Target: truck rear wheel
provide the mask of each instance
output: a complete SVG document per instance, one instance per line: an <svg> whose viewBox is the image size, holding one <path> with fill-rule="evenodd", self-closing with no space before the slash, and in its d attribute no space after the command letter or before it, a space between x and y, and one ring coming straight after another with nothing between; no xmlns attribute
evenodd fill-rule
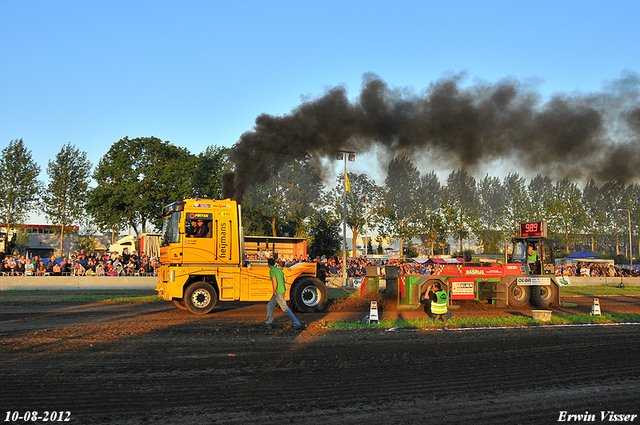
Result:
<svg viewBox="0 0 640 425"><path fill-rule="evenodd" d="M546 308L552 305L554 301L557 297L557 287L553 284L548 285L540 286L532 286L530 292L530 301L533 306L540 308Z"/></svg>
<svg viewBox="0 0 640 425"><path fill-rule="evenodd" d="M327 300L327 291L325 286L318 278L306 278L294 284L291 295L292 304L295 310L305 313L312 312L320 312L324 307Z"/></svg>
<svg viewBox="0 0 640 425"><path fill-rule="evenodd" d="M529 286L520 286L514 281L509 288L508 294L509 298L509 304L517 306L521 306L525 305L529 302L530 298L530 291Z"/></svg>
<svg viewBox="0 0 640 425"><path fill-rule="evenodd" d="M217 294L215 288L210 284L204 281L200 281L191 285L186 289L183 301L188 311L197 314L205 314L211 311L215 307L217 300Z"/></svg>

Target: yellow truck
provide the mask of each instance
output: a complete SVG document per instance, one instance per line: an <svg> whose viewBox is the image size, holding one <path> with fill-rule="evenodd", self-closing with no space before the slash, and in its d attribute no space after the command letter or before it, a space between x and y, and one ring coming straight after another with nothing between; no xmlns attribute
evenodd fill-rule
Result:
<svg viewBox="0 0 640 425"><path fill-rule="evenodd" d="M219 301L268 301L273 293L267 260L262 258L249 259L246 254L241 218L241 206L229 199L221 200L189 199L173 203L163 208L163 225L160 246L160 268L156 290L162 299L173 302L177 307L198 314L205 314L211 311ZM287 287L286 298L294 310L302 312L316 312L322 310L327 300L327 291L323 282L317 278L317 263L303 262L284 269Z"/></svg>

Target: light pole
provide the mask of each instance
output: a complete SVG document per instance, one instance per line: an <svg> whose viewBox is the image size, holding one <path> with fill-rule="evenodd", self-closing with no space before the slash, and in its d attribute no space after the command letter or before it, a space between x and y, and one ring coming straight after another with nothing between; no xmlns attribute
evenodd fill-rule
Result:
<svg viewBox="0 0 640 425"><path fill-rule="evenodd" d="M368 210L367 205L368 199L366 194L362 193L358 193L358 195L363 195L365 200L365 221L364 226L365 236L364 240L365 248L364 246L365 256L369 255L368 254L368 239L367 228L368 216L367 214Z"/></svg>
<svg viewBox="0 0 640 425"><path fill-rule="evenodd" d="M368 238L367 221L368 223L367 208L367 201L368 203L367 195L365 195L365 227L364 225L365 233L365 258L368 254L368 246L369 242Z"/></svg>
<svg viewBox="0 0 640 425"><path fill-rule="evenodd" d="M504 239L505 243L505 247L504 254L505 259L504 260L505 264L508 263L508 239L506 238Z"/></svg>
<svg viewBox="0 0 640 425"><path fill-rule="evenodd" d="M630 265L632 265L632 242L631 225L630 210L628 209L618 209L618 211L627 211L628 213L629 242L629 251Z"/></svg>
<svg viewBox="0 0 640 425"><path fill-rule="evenodd" d="M347 194L348 188L347 163L347 159L351 162L355 162L355 152L351 151L339 150L337 155L337 159L340 160L344 159L344 182L343 205L343 268L342 272L343 280L343 285L348 287L347 264L347 253L346 230L347 226L346 222L347 210Z"/></svg>

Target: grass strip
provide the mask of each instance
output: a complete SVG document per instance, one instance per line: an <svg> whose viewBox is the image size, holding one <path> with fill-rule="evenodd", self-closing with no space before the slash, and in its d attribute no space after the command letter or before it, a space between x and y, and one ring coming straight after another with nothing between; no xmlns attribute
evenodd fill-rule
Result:
<svg viewBox="0 0 640 425"><path fill-rule="evenodd" d="M86 296L82 297L76 297L62 298L58 301L91 302L105 301L116 302L145 302L162 301L162 299L156 295L152 295L148 296L144 296L120 297L116 296L112 297L111 296L101 297Z"/></svg>
<svg viewBox="0 0 640 425"><path fill-rule="evenodd" d="M361 321L343 321L329 322L325 325L330 329L361 329L380 328L384 329L393 328L414 328L418 329L439 328L464 328L487 327L532 326L549 324L556 325L583 324L626 323L640 323L640 314L606 314L595 316L581 314L567 315L552 316L550 321L533 320L532 318L524 316L515 316L495 318L468 317L462 318L451 318L445 323L426 318L403 320L382 319L379 324L368 324Z"/></svg>
<svg viewBox="0 0 640 425"><path fill-rule="evenodd" d="M155 301L160 299L154 290L9 290L5 291L0 291L0 303L41 303L64 302L81 302L116 301L132 302L133 301Z"/></svg>

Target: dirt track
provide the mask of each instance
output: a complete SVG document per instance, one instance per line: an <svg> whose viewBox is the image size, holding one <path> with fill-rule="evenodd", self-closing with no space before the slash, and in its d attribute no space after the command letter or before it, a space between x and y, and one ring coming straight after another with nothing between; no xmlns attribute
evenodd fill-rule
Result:
<svg viewBox="0 0 640 425"><path fill-rule="evenodd" d="M556 424L561 414L594 414L597 423L602 412L640 414L640 325L568 327L539 327L474 330L418 330L414 329L330 331L322 324L328 320L363 318L361 306L332 306L328 313L299 315L310 327L301 333L290 328L281 312L275 317L279 325L274 331L259 328L265 314L265 304L228 304L218 307L213 314L198 317L176 309L169 302L142 303L64 303L3 306L0 310L1 377L0 406L4 421L7 411L71 412L70 424L121 423L219 423L410 424L414 423L463 424ZM504 309L464 302L455 315L502 315L529 314L530 309ZM603 313L617 311L640 312L640 301L635 297L621 299L601 298ZM391 306L380 313L386 317L425 317L420 310L394 310ZM578 306L565 312L590 310L590 299L574 299Z"/></svg>

